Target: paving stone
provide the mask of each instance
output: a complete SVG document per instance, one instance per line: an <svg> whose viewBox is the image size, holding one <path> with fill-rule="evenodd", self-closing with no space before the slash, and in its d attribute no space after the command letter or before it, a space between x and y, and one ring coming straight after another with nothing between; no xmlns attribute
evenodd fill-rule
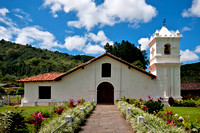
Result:
<svg viewBox="0 0 200 133"><path fill-rule="evenodd" d="M134 132L131 127L130 127L122 116L120 112L115 105L97 105L96 108L93 113L87 120L86 125L82 127L80 133L132 133Z"/></svg>

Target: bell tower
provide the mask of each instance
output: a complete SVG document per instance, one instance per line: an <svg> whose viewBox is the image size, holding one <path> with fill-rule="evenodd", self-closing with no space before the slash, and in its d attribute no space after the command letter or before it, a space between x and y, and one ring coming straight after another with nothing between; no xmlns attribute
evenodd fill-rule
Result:
<svg viewBox="0 0 200 133"><path fill-rule="evenodd" d="M151 37L149 45L150 49L150 65L149 69L152 74L156 75L161 84L160 85L162 92L163 90L163 94L164 95L160 96L167 100L169 96L173 96L171 97L179 99L181 98L180 89L180 67L183 63L180 63L180 40L182 37L180 36L180 32L177 30L175 34L171 33L166 27L164 23L163 26L160 31L156 30L156 31L152 37Z"/></svg>

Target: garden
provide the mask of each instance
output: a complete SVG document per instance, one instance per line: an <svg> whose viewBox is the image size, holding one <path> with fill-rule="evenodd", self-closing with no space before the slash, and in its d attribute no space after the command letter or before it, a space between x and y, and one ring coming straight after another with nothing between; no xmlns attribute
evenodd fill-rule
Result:
<svg viewBox="0 0 200 133"><path fill-rule="evenodd" d="M137 131L138 132L175 132L179 133L180 132L192 132L196 133L200 132L200 98L191 99L185 100L177 100L171 97L170 97L168 101L170 105L170 107L164 107L164 106L161 101L163 99L158 99L156 100L148 96L148 100L129 98L123 97L120 99L116 101L116 105L120 110L122 114L129 122L133 129ZM139 121L142 116L142 122Z"/></svg>
<svg viewBox="0 0 200 133"><path fill-rule="evenodd" d="M69 100L65 102L62 106L57 106L56 104L52 106L45 106L23 107L15 107L7 105L0 107L0 131L3 132L52 132L58 128L59 126L63 124L64 125L55 132L75 132L79 130L81 126L82 125L83 125L86 119L92 112L95 108L95 106L96 106L94 102L86 102L83 97L75 102L74 98ZM65 117L69 115L72 117L72 123L66 123L65 118Z"/></svg>
<svg viewBox="0 0 200 133"><path fill-rule="evenodd" d="M16 105L21 103L21 99L23 98L24 92L24 88L22 87L16 89L18 90L8 89L4 89L4 88L0 86L0 100L2 100L4 104L11 105Z"/></svg>

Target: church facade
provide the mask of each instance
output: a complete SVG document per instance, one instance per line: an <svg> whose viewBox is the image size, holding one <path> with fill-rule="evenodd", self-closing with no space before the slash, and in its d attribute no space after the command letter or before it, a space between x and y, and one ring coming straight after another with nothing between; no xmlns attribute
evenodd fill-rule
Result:
<svg viewBox="0 0 200 133"><path fill-rule="evenodd" d="M34 106L35 102L39 105L47 106L53 103L62 103L71 98L77 100L83 97L88 101L94 101L98 104L113 104L115 100L121 98L122 96L147 99L149 94L154 98L158 98L162 97L166 101L170 95L171 96L178 99L181 98L180 93L180 65L181 67L180 58L180 39L181 39L179 31L174 34L170 33L167 28L163 26L160 31L156 31L152 37L149 44L150 50L150 64L149 68L150 72L148 72L133 65L109 53L105 53L87 62L82 64L76 68L72 69L65 73L47 73L19 80L18 82L23 82L25 91L24 97L22 100L22 106Z"/></svg>

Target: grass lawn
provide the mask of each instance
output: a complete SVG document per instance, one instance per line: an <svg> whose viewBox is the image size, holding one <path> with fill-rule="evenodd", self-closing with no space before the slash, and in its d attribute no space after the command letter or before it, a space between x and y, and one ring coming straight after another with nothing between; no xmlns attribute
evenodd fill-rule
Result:
<svg viewBox="0 0 200 133"><path fill-rule="evenodd" d="M26 117L31 116L29 115L35 113L33 112L41 111L50 112L50 109L53 107L51 106L34 106L30 107L17 107L16 109L18 110L24 109L22 110L24 110L23 113L22 113L24 117ZM5 112L7 108L8 111L15 110L15 109L14 107L6 105L2 106L4 107L0 107L0 112Z"/></svg>
<svg viewBox="0 0 200 133"><path fill-rule="evenodd" d="M166 110L171 111L171 109L174 114L178 114L178 116L186 117L187 118L191 121L195 121L194 122L197 120L200 121L200 107L164 107L164 110L168 109Z"/></svg>
<svg viewBox="0 0 200 133"><path fill-rule="evenodd" d="M15 101L19 101L24 97L19 96L10 96L10 100L11 102ZM8 97L6 96L4 96L4 99L8 99Z"/></svg>

